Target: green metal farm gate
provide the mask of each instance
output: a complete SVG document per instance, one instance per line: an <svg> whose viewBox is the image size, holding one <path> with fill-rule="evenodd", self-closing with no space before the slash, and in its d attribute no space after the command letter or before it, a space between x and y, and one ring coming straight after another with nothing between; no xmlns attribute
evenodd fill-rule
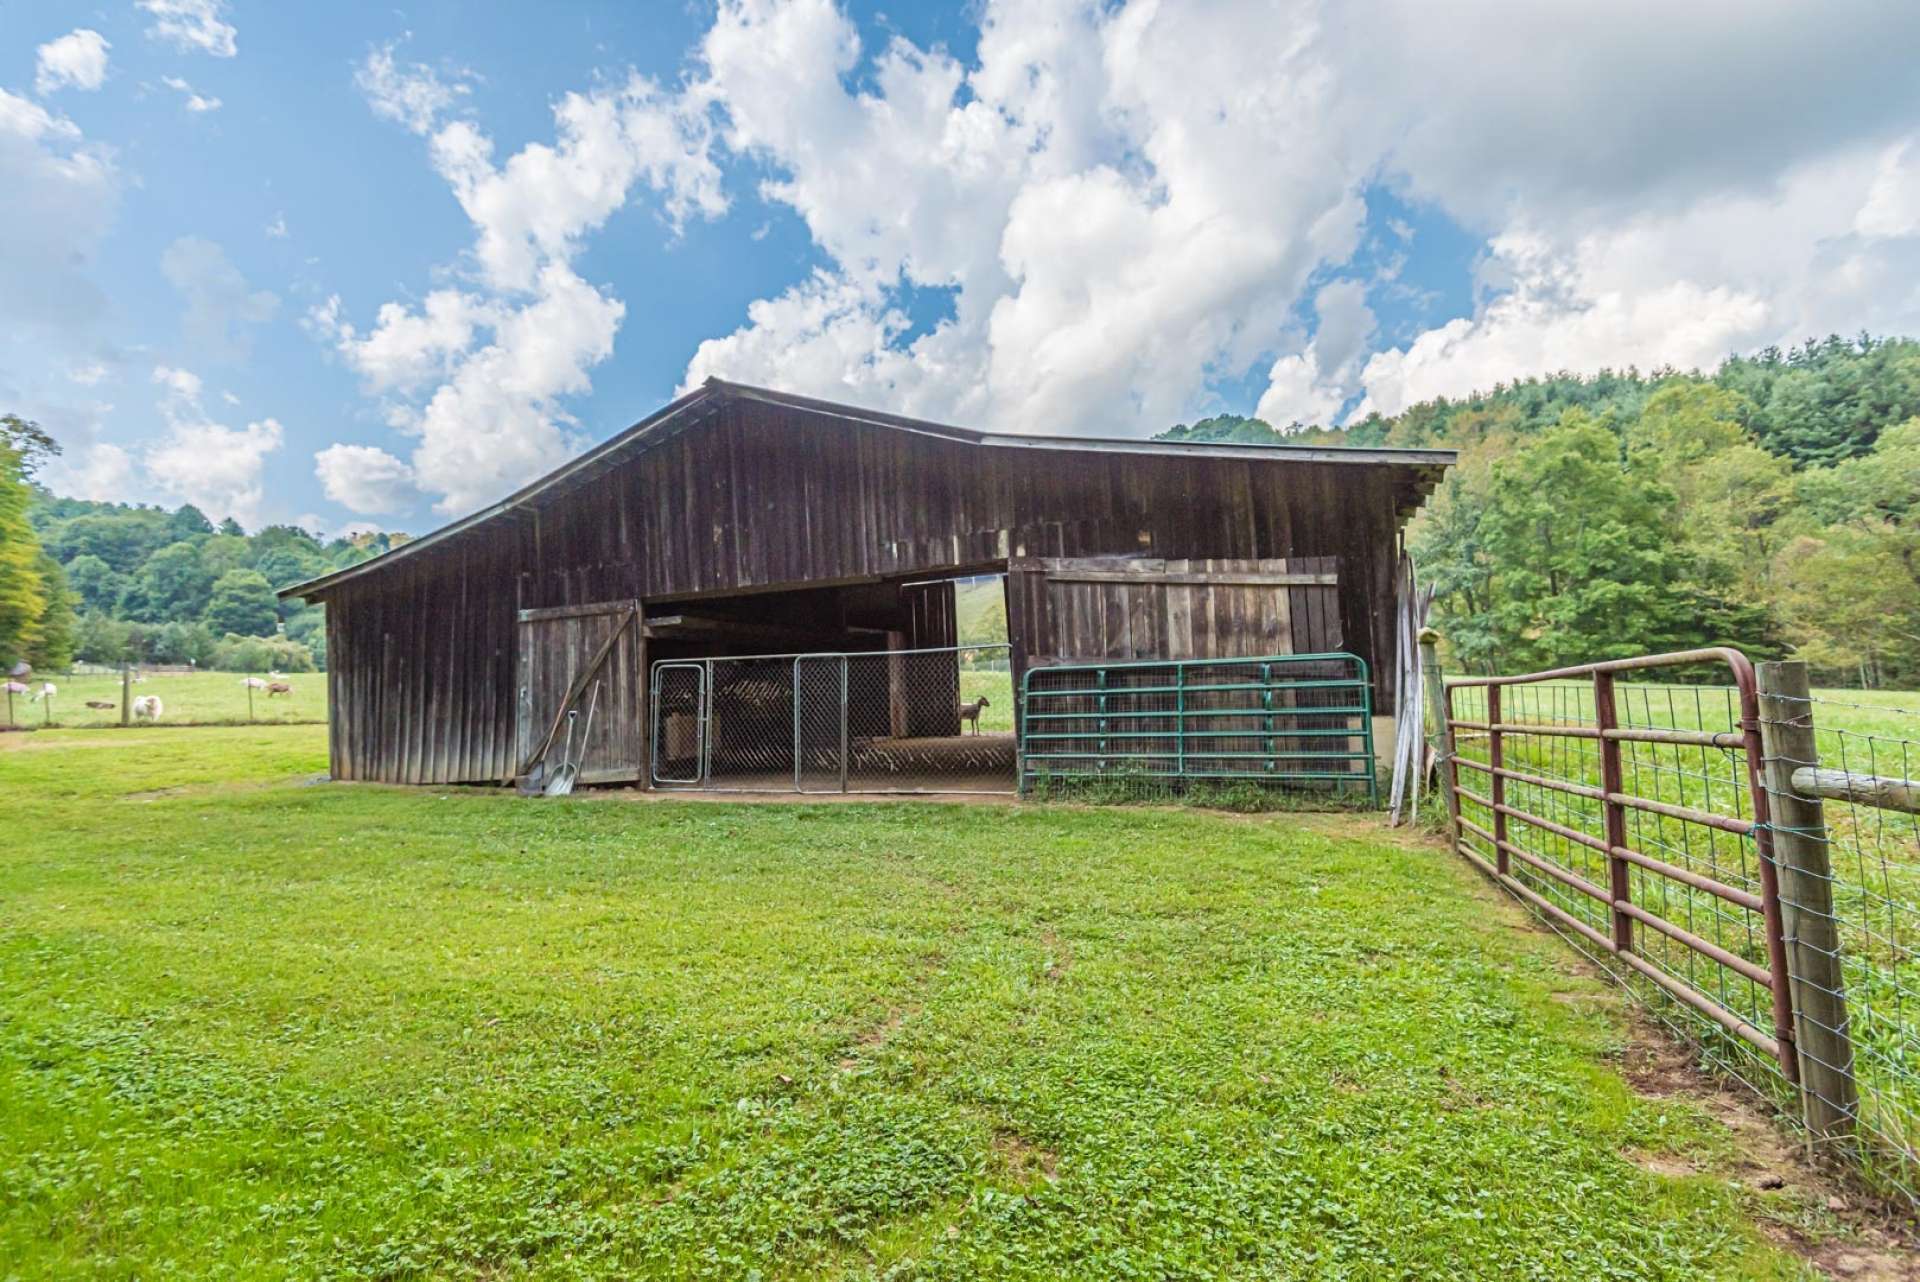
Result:
<svg viewBox="0 0 1920 1282"><path fill-rule="evenodd" d="M1371 683L1366 661L1347 652L1212 660L1061 664L1028 669L1022 681L1021 782L1023 793L1090 781L1138 784L1177 791L1196 781L1274 785L1365 794L1371 804L1379 797L1372 733Z"/></svg>

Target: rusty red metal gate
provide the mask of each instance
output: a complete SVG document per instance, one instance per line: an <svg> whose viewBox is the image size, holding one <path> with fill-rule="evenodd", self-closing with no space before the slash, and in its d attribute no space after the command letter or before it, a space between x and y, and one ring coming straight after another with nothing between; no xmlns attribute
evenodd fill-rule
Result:
<svg viewBox="0 0 1920 1282"><path fill-rule="evenodd" d="M1799 1080L1779 889L1763 764L1759 701L1753 665L1737 650L1718 648L1613 660L1515 676L1450 678L1444 686L1446 786L1454 847L1480 870L1607 958L1613 958L1774 1061L1788 1083ZM1663 671L1696 678L1705 666L1731 675L1723 684L1615 682L1618 674ZM1462 781L1462 772L1484 779L1484 793Z"/></svg>

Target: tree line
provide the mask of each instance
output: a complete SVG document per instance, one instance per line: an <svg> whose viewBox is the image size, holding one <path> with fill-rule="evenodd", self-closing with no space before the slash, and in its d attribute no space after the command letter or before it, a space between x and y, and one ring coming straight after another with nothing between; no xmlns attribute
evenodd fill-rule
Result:
<svg viewBox="0 0 1920 1282"><path fill-rule="evenodd" d="M1864 336L1830 338L1728 359L1712 374L1668 369L1530 378L1458 400L1438 399L1334 429L1223 416L1173 428L1159 439L1454 448L1460 460L1408 532L1423 581L1436 587L1435 618L1457 663L1481 671L1520 671L1640 653L1733 643L1754 656L1803 657L1828 684L1920 687L1920 341Z"/></svg>
<svg viewBox="0 0 1920 1282"><path fill-rule="evenodd" d="M407 534L364 534L324 541L292 525L272 525L250 534L230 518L216 524L191 503L170 509L57 497L36 481L36 472L59 451L59 445L32 422L10 415L0 419L0 664L26 663L40 672L64 671L76 662L186 664L231 671L311 671L326 666L323 609L277 598L276 590L365 560L408 540Z"/></svg>

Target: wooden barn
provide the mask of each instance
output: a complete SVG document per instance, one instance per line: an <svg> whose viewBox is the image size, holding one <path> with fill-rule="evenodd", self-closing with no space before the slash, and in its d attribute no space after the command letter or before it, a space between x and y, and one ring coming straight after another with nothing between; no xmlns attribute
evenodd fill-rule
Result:
<svg viewBox="0 0 1920 1282"><path fill-rule="evenodd" d="M1029 668L1087 660L1210 659L1347 651L1371 664L1375 713L1391 712L1395 570L1402 529L1454 457L1446 450L1266 447L986 433L710 379L705 385L506 499L370 561L283 591L326 606L331 770L336 779L409 783L510 782L561 748L562 713L594 709L581 780L700 783L727 761L759 757L766 774L801 781L816 739L838 736L840 781L865 744L885 737L930 746L961 735L959 655L954 580L1003 573L1012 691ZM816 679L840 709L814 732L798 691ZM724 682L745 711L717 730L711 704Z"/></svg>

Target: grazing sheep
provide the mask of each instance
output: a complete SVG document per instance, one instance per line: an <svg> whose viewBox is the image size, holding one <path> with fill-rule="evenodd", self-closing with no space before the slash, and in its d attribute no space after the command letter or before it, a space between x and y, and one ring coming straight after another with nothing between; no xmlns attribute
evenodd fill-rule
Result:
<svg viewBox="0 0 1920 1282"><path fill-rule="evenodd" d="M84 705L90 709L103 711L116 709L117 704L111 701L99 700L87 700Z"/></svg>
<svg viewBox="0 0 1920 1282"><path fill-rule="evenodd" d="M266 689L269 683L266 679L254 676L247 676L242 679L241 684L245 687L251 689Z"/></svg>
<svg viewBox="0 0 1920 1282"><path fill-rule="evenodd" d="M26 694L30 693L30 687L24 683L12 679L5 682L4 690L8 695Z"/></svg>
<svg viewBox="0 0 1920 1282"><path fill-rule="evenodd" d="M49 699L57 693L57 687L51 681L42 683L41 687L30 696L29 702L39 701L45 699Z"/></svg>
<svg viewBox="0 0 1920 1282"><path fill-rule="evenodd" d="M276 681L267 684L267 694L269 698L283 694L291 696L292 688L288 682Z"/></svg>
<svg viewBox="0 0 1920 1282"><path fill-rule="evenodd" d="M983 696L978 699L969 703L961 703L956 706L960 722L971 722L976 735L980 733L979 721L981 712L984 708L991 706L987 697Z"/></svg>
<svg viewBox="0 0 1920 1282"><path fill-rule="evenodd" d="M137 696L132 703L131 711L134 719L157 723L161 720L163 713L163 704L159 696Z"/></svg>

